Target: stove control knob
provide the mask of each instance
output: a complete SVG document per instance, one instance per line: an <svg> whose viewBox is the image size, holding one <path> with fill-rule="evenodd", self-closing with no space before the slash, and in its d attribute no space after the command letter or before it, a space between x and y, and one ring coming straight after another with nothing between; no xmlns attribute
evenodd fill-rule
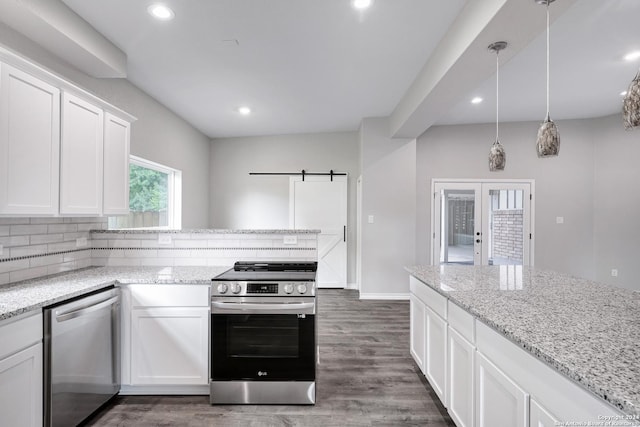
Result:
<svg viewBox="0 0 640 427"><path fill-rule="evenodd" d="M241 289L241 285L238 283L232 283L231 286L231 291L233 294L237 294L240 293Z"/></svg>
<svg viewBox="0 0 640 427"><path fill-rule="evenodd" d="M298 284L297 287L298 293L303 294L305 294L307 291L307 286L304 284Z"/></svg>
<svg viewBox="0 0 640 427"><path fill-rule="evenodd" d="M227 292L228 288L227 284L222 283L218 285L217 288L218 293L223 294L224 294Z"/></svg>
<svg viewBox="0 0 640 427"><path fill-rule="evenodd" d="M292 284L285 284L284 287L284 292L287 294L291 294L293 292L294 288Z"/></svg>

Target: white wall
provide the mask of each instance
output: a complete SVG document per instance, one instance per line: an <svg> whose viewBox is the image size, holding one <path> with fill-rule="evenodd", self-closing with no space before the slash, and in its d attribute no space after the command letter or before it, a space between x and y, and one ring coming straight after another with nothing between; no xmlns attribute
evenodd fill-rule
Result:
<svg viewBox="0 0 640 427"><path fill-rule="evenodd" d="M250 176L248 172L299 172L303 169L312 172L348 172L348 283L355 283L356 220L356 180L360 173L358 160L359 156L356 132L328 133L216 139L211 141L210 164L210 186L211 190L210 225L215 228L246 229L289 229L289 176Z"/></svg>
<svg viewBox="0 0 640 427"><path fill-rule="evenodd" d="M183 228L204 228L208 226L209 193L208 189L209 155L209 139L192 126L125 79L98 79L90 77L74 68L33 42L0 22L0 43L19 54L41 65L121 109L137 117L137 121L133 124L131 134L131 153L135 155L181 170L183 182L183 204L182 221Z"/></svg>
<svg viewBox="0 0 640 427"><path fill-rule="evenodd" d="M638 187L640 183L640 130L628 131L623 130L622 121L619 115L593 120L593 136L595 155L594 217L595 256L594 260L596 280L640 291L640 191ZM611 269L618 269L618 277L611 277Z"/></svg>
<svg viewBox="0 0 640 427"><path fill-rule="evenodd" d="M362 277L361 298L405 298L410 290L404 266L415 264L416 190L416 141L408 139L390 139L389 118L367 118L362 121L360 133L362 172ZM374 223L368 223L368 215L374 215Z"/></svg>
<svg viewBox="0 0 640 427"><path fill-rule="evenodd" d="M416 250L418 262L428 264L431 256L429 239L431 207L430 187L432 178L481 178L498 179L535 178L535 263L537 267L565 272L582 277L640 290L640 267L637 259L640 254L637 243L640 239L640 194L637 189L640 173L637 163L640 158L640 133L624 132L619 116L600 119L557 121L561 136L560 155L556 158L539 159L534 151L538 122L508 123L501 125L501 141L507 151L507 164L505 172L488 172L487 160L488 150L495 137L494 125L433 126L419 138L417 150L417 243ZM616 280L609 275L612 268L618 268L620 275ZM555 224L558 216L564 217L564 224Z"/></svg>

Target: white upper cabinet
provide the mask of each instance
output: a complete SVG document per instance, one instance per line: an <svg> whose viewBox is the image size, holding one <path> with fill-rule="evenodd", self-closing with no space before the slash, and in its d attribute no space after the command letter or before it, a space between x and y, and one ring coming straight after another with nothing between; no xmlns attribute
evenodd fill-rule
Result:
<svg viewBox="0 0 640 427"><path fill-rule="evenodd" d="M62 106L60 192L60 214L87 214L98 215L102 213L103 161L104 116L102 109L82 99L68 93L63 93Z"/></svg>
<svg viewBox="0 0 640 427"><path fill-rule="evenodd" d="M105 113L104 138L104 176L103 213L106 215L116 215L121 214L125 215L129 213L129 164L130 142L130 123L117 117L109 112Z"/></svg>
<svg viewBox="0 0 640 427"><path fill-rule="evenodd" d="M0 214L9 215L55 215L58 211L59 155L60 135L60 93L59 89L7 64L0 63Z"/></svg>

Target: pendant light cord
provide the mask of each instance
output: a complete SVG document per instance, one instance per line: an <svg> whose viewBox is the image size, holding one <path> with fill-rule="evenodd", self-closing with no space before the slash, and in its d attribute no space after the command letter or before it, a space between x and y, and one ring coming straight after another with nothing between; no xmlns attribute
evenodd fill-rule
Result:
<svg viewBox="0 0 640 427"><path fill-rule="evenodd" d="M547 120L551 119L550 118L550 65L549 67L550 59L550 25L549 20L550 22L549 13L549 0L547 0L546 5L546 18L547 32L546 36L547 64L546 70L547 74L547 82L546 86L547 98Z"/></svg>
<svg viewBox="0 0 640 427"><path fill-rule="evenodd" d="M496 141L499 141L499 50L496 50Z"/></svg>

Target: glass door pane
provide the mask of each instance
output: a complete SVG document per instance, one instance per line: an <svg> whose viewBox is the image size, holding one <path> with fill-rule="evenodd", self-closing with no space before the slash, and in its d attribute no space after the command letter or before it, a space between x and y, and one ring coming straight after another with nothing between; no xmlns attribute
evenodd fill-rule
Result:
<svg viewBox="0 0 640 427"><path fill-rule="evenodd" d="M523 203L524 191L517 189L504 190L492 189L489 193L489 201L486 211L488 218L488 233L484 236L488 252L488 265L523 265L524 247L523 236L524 218Z"/></svg>
<svg viewBox="0 0 640 427"><path fill-rule="evenodd" d="M471 190L443 190L441 201L442 209L441 234L440 264L468 264L473 265L474 261L475 191Z"/></svg>

